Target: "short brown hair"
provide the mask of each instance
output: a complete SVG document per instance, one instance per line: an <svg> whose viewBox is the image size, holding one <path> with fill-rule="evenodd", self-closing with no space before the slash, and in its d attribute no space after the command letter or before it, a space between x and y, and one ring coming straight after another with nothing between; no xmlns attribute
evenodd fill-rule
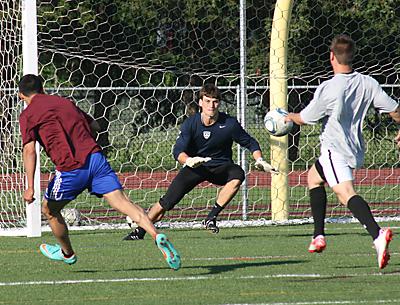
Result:
<svg viewBox="0 0 400 305"><path fill-rule="evenodd" d="M351 65L353 61L354 55L356 50L356 46L354 41L347 35L343 34L335 36L331 43L330 48L337 60L339 64L346 65Z"/></svg>
<svg viewBox="0 0 400 305"><path fill-rule="evenodd" d="M216 85L209 83L206 84L204 84L199 93L199 99L202 100L204 96L206 96L210 98L214 98L218 100L222 99L221 98L221 94L220 91Z"/></svg>

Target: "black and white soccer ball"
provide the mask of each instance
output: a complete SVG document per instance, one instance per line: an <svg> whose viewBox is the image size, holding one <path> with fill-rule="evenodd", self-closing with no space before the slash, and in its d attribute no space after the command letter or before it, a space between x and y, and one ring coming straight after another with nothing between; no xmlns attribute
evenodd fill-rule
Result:
<svg viewBox="0 0 400 305"><path fill-rule="evenodd" d="M291 130L293 126L293 122L285 122L284 119L288 114L289 113L285 110L281 108L275 108L267 113L264 118L264 123L265 127L271 135L276 136L283 136L288 134Z"/></svg>

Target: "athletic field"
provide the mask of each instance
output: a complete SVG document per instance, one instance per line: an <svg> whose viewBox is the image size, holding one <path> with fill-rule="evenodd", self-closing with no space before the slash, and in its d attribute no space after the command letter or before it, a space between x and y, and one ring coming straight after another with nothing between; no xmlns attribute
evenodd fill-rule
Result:
<svg viewBox="0 0 400 305"><path fill-rule="evenodd" d="M399 276L400 272L399 240L396 233L400 234L400 223L382 223L393 228L395 235L391 246L392 258L387 268L381 271L377 268L376 256L370 238L359 224L327 224L327 250L322 254L309 254L307 249L312 231L312 225L241 228L222 228L219 235L213 235L203 230L164 230L181 253L183 265L179 271L170 270L149 235L144 240L128 242L120 240L129 230L72 231L71 237L79 258L77 264L69 266L62 263L49 261L38 252L40 242L54 242L53 237L47 232L40 238L1 237L0 260L0 304L54 304L108 304L145 304L244 304L287 305L348 304L400 304Z"/></svg>

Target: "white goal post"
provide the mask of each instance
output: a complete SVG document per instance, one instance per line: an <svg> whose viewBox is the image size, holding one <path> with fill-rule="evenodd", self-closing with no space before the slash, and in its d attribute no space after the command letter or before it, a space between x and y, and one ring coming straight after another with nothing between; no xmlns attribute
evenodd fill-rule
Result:
<svg viewBox="0 0 400 305"><path fill-rule="evenodd" d="M11 73L7 75L8 85L13 84L14 88L8 87L5 91L5 97L2 102L12 98L15 109L3 109L6 104L2 103L3 112L14 112L14 114L9 117L14 135L9 138L9 142L4 141L5 145L10 146L12 152L10 156L3 155L2 162L2 166L6 165L6 171L2 168L2 174L1 189L2 193L8 193L2 197L1 204L4 218L7 218L0 225L0 235L17 236L37 237L41 236L41 198L40 147L38 142L36 146L37 157L35 173L35 192L34 196L35 200L30 204L24 204L22 197L25 183L19 179L20 184L15 180L15 176L22 175L23 171L22 163L18 162L21 167L18 169L19 174L15 173L16 168L7 169L11 159L21 158L22 148L15 138L16 134L19 130L17 124L19 113L23 106L21 101L16 98L17 93L15 87L20 76L19 69L22 63L23 74L33 74L38 75L37 34L37 5L36 0L22 0L21 2L17 1L7 1L2 3L3 12L8 12L8 17L3 15L2 26L2 31L6 33L4 41L5 43L1 50L3 53L1 57L3 60L2 64L15 65L15 69L7 69ZM11 203L12 198L15 198L14 204L21 207L14 210L12 207L7 208L6 205ZM11 180L15 184L10 186L15 192L11 195L8 186L5 180ZM8 216L13 215L19 210L23 213L25 205L25 215L22 214L16 215L18 219L13 219ZM6 130L5 126L0 126L4 129L0 132L3 134L12 130ZM3 71L2 76L2 84L5 80L3 78L6 73ZM21 34L21 42L15 39ZM21 20L16 19L21 12ZM23 49L20 55L19 46ZM11 44L16 42L16 47ZM8 208L13 210L7 212ZM15 154L21 154L17 157ZM19 110L16 114L15 110ZM10 162L16 164L16 162Z"/></svg>
<svg viewBox="0 0 400 305"><path fill-rule="evenodd" d="M23 74L33 74L38 75L39 71L38 72L37 38L37 7L36 0L22 0L22 56ZM41 236L41 189L40 146L38 142L36 144L36 150L37 156L35 174L35 186L34 200L31 204L26 204L26 237L36 237Z"/></svg>

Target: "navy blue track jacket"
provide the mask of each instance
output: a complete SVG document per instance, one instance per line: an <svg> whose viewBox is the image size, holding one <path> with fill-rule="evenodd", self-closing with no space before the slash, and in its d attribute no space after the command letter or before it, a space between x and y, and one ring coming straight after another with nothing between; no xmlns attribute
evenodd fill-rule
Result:
<svg viewBox="0 0 400 305"><path fill-rule="evenodd" d="M173 154L176 161L180 153L185 152L188 156L193 157L197 156L202 157L210 157L212 160L203 164L203 166L216 166L228 163L233 163L232 158L232 146L233 142L237 143L253 152L260 149L259 143L244 130L236 118L232 117L225 113L219 111L219 116L217 122L210 126L205 126L201 120L201 114L199 113L187 118L181 125L180 132L173 150Z"/></svg>

